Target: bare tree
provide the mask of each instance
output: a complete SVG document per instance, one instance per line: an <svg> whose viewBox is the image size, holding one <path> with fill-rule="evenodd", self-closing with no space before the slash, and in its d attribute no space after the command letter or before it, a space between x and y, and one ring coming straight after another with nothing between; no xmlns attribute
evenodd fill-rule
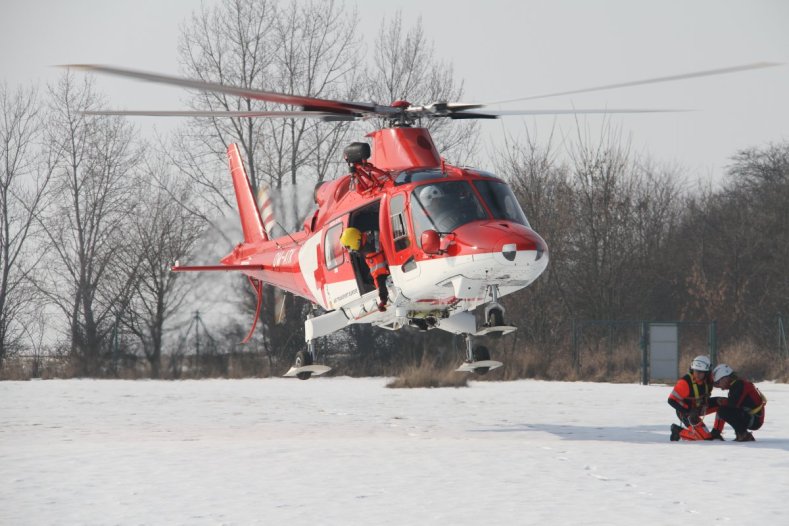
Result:
<svg viewBox="0 0 789 526"><path fill-rule="evenodd" d="M746 236L750 237L738 246L728 258L737 258L731 267L738 283L747 284L744 291L748 306L743 313L743 327L755 333L765 335L763 341L773 340L775 315L789 312L789 276L786 271L786 264L789 259L789 151L789 141L740 151L733 158L728 171L732 195L737 196L736 204L748 217L739 225L739 229L748 228Z"/></svg>
<svg viewBox="0 0 789 526"><path fill-rule="evenodd" d="M505 149L497 154L499 173L509 180L534 228L545 238L550 248L551 263L545 275L528 289L530 302L518 304L511 302L512 313L526 322L529 336L541 343L557 343L564 338L571 318L614 319L636 315L652 319L664 315L670 318L677 316L676 304L672 295L674 279L672 260L677 255L667 248L674 242L683 209L682 186L676 170L634 160L617 132L606 125L599 141L590 140L588 131L578 126L577 141L567 146L569 162L560 162L552 147L552 132L545 146L540 146L534 136L527 134L525 142L509 139Z"/></svg>
<svg viewBox="0 0 789 526"><path fill-rule="evenodd" d="M35 243L37 232L36 216L41 210L44 194L48 186L59 150L58 145L51 149L45 149L41 143L43 125L36 88L20 89L10 94L5 84L0 84L0 369L6 356L20 348L27 316L31 316L36 296L30 279L40 260L45 247Z"/></svg>
<svg viewBox="0 0 789 526"><path fill-rule="evenodd" d="M359 94L359 43L355 23L355 12L347 12L342 4L333 0L327 2L311 1L292 4L280 11L277 20L276 47L280 50L275 57L275 78L279 79L276 85L277 90L304 96L344 100L354 100ZM325 179L333 167L340 166L340 151L349 129L348 123L315 121L304 119L286 119L281 124L274 121L269 122L274 148L264 150L275 152L268 165L285 169L293 187L292 224L296 228L301 217L298 188L304 181L310 186ZM277 188L281 188L283 173L279 170L269 173Z"/></svg>
<svg viewBox="0 0 789 526"><path fill-rule="evenodd" d="M574 209L575 231L570 243L571 257L574 267L576 306L587 316L599 319L615 319L626 311L625 299L632 276L633 238L632 224L633 200L635 182L628 144L623 144L619 132L610 128L606 124L599 140L590 139L589 132L578 126L578 139L570 151L572 180L576 196Z"/></svg>
<svg viewBox="0 0 789 526"><path fill-rule="evenodd" d="M195 200L194 191L187 182L172 175L166 159L159 157L148 159L134 197L138 204L129 233L134 250L141 260L132 272L136 271L137 278L134 282L134 291L130 304L122 316L124 323L140 340L144 354L151 367L151 376L157 379L160 375L162 354L166 325L183 304L189 289L189 276L171 272L170 268L176 260L189 254L202 232L204 223L178 203L187 204Z"/></svg>
<svg viewBox="0 0 789 526"><path fill-rule="evenodd" d="M448 62L439 60L436 56L434 47L425 34L421 16L410 30L403 27L402 13L398 11L392 19L382 21L374 46L373 58L368 72L367 89L374 100L382 104L389 104L398 100L406 100L413 103L424 104L435 102L456 102L463 99L463 83L455 81L453 66ZM449 122L445 119L434 119L422 124L429 128L439 151L458 164L467 163L475 155L477 148L478 125L473 122Z"/></svg>
<svg viewBox="0 0 789 526"><path fill-rule="evenodd" d="M358 69L361 61L354 14L348 12L340 1L283 3L227 0L212 9L203 8L183 30L179 51L184 72L190 77L246 87L305 96L345 100L357 98L360 83ZM298 228L314 184L333 175L337 170L350 124L341 122L324 122L307 119L217 119L195 119L183 132L173 156L179 169L206 191L207 196L222 213L235 208L226 171L216 168L225 164L225 149L230 142L239 143L252 187L269 186L275 205L277 218L285 229ZM198 94L191 101L193 109L224 110L285 110L290 108L258 100L233 98L217 94ZM301 299L285 302L292 315L286 317L285 326L277 326L273 318L272 292L266 286L262 333L291 335L299 331L304 303ZM306 185L310 192L300 191Z"/></svg>
<svg viewBox="0 0 789 526"><path fill-rule="evenodd" d="M183 30L179 50L185 75L203 80L226 83L248 88L276 91L305 96L332 98L346 98L355 96L359 46L352 17L338 2L301 2L279 7L273 2L248 3L237 0L227 0L213 9L203 8ZM217 170L204 168L206 161L213 157L223 162L227 145L232 142L239 143L252 186L257 189L264 183L279 191L288 183L294 187L293 196L304 178L314 183L328 176L339 157L339 151L348 128L348 123L326 123L304 119L277 119L223 118L196 118L182 134L176 160L179 167L203 187L215 193L214 200L219 208L232 207L226 180L217 181L213 178ZM190 102L194 109L221 111L284 109L271 103L211 93L199 93ZM299 204L295 196L287 217L294 227L300 219Z"/></svg>
<svg viewBox="0 0 789 526"><path fill-rule="evenodd" d="M789 213L786 206L789 195L789 146L785 143L740 151L732 159L728 179L720 190L708 189L692 201L683 217L682 227L674 238L683 271L677 295L685 313L719 321L721 337L749 338L758 343L767 344L772 342L776 315L786 313L788 308L789 282L785 269L789 251Z"/></svg>
<svg viewBox="0 0 789 526"><path fill-rule="evenodd" d="M272 40L275 21L275 7L270 1L248 2L240 0L226 0L212 8L203 6L183 29L179 44L179 53L183 70L187 76L205 81L219 82L251 89L264 89L271 71L275 51ZM252 185L257 188L259 184L258 164L259 146L264 134L265 121L259 118L194 118L180 135L180 147L175 152L176 165L204 190L206 198L211 200L221 212L233 207L225 174L216 169L216 162L223 166L227 147L231 142L239 143ZM260 101L207 92L198 92L189 102L193 109L219 111L249 110L267 110L267 104Z"/></svg>
<svg viewBox="0 0 789 526"><path fill-rule="evenodd" d="M498 173L509 181L525 212L531 225L546 241L549 247L551 263L546 273L523 293L530 298L525 302L520 298L508 299L508 314L528 325L528 333L540 343L555 341L566 329L566 319L573 315L574 308L570 286L572 268L567 248L575 227L573 212L575 199L568 168L558 161L558 156L553 145L553 132L542 147L536 137L527 133L525 140L518 141L511 137L507 139L504 148L496 156Z"/></svg>
<svg viewBox="0 0 789 526"><path fill-rule="evenodd" d="M633 255L632 268L635 272L628 309L654 319L680 319L676 298L672 292L677 274L674 241L686 208L688 197L682 170L676 166L659 164L645 158L633 166L635 182L632 204Z"/></svg>
<svg viewBox="0 0 789 526"><path fill-rule="evenodd" d="M122 118L86 116L80 112L95 109L102 101L94 91L90 79L78 84L68 71L50 88L52 116L48 128L50 144L64 146L64 154L53 175L51 202L42 218L42 223L52 249L47 276L39 285L68 320L72 355L76 359L80 374L95 375L100 372L100 357L117 312L125 309L136 274L128 271L127 260L137 258L131 251L127 232L130 217L135 208L132 190L133 171L137 165L139 153L135 147L131 127Z"/></svg>

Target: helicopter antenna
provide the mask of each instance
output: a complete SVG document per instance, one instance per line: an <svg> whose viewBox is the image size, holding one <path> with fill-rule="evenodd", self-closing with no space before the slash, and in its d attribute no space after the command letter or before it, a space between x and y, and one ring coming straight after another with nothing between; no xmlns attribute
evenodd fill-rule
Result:
<svg viewBox="0 0 789 526"><path fill-rule="evenodd" d="M300 243L295 239L292 236L278 221L274 220L273 222L282 229L289 238L298 246L300 246ZM280 247L277 243L277 247L280 248Z"/></svg>

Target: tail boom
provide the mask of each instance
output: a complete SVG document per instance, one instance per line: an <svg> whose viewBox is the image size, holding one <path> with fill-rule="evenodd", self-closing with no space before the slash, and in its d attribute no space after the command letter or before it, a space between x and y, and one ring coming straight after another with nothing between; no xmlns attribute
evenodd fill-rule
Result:
<svg viewBox="0 0 789 526"><path fill-rule="evenodd" d="M262 271L266 269L263 265L218 265L196 266L187 266L176 265L171 268L172 272L195 272L218 271Z"/></svg>

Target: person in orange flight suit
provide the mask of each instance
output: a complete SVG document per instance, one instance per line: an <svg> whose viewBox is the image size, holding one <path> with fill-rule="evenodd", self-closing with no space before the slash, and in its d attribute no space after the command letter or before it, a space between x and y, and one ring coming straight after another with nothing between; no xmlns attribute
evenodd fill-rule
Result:
<svg viewBox="0 0 789 526"><path fill-rule="evenodd" d="M379 243L376 232L368 232L362 233L359 229L352 227L348 227L343 232L340 238L341 244L347 249L352 252L357 252L363 255L370 270L371 275L379 293L378 310L382 312L386 311L386 305L388 301L388 289L386 284L387 278L390 274L387 262Z"/></svg>
<svg viewBox="0 0 789 526"><path fill-rule="evenodd" d="M738 377L731 367L726 364L720 364L713 370L713 380L715 386L728 391L728 398L717 398L718 411L715 425L717 429L719 421L722 430L724 422L728 423L735 431L736 435L735 442L746 442L755 440L750 430L757 430L761 428L764 422L765 414L766 398L750 381Z"/></svg>
<svg viewBox="0 0 789 526"><path fill-rule="evenodd" d="M678 417L683 425L672 424L670 440L677 441L681 439L688 440L722 440L721 433L723 426L723 422L716 419L715 428L710 432L703 422L703 416L717 411L719 399L710 397L713 385L710 360L707 356L701 355L693 359L688 373L678 380L668 398L668 402L676 411Z"/></svg>

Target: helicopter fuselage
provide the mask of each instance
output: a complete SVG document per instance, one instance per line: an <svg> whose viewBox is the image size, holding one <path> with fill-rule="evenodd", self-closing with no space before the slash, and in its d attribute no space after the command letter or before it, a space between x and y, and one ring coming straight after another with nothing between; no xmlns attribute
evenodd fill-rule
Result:
<svg viewBox="0 0 789 526"><path fill-rule="evenodd" d="M387 130L377 139L390 142L388 152L394 151L390 139L397 141L401 151L395 155L378 154L379 162L390 169L382 170L372 163L354 166L351 173L320 186L315 195L317 210L306 220L302 231L274 239L240 244L221 262L226 265L249 267L245 274L308 299L328 311L342 310L349 323L367 323L395 329L415 319L429 319L431 327L459 312L468 311L493 299L493 287L500 298L530 285L545 269L549 260L545 242L530 226L509 186L490 173L448 165L435 155L414 156L402 144L423 144L430 139L426 129ZM362 258L345 250L339 240L344 229L351 226L377 237L388 264L391 276L389 282L391 305L385 312L378 312L374 282ZM392 164L412 165L415 161L430 165L404 168Z"/></svg>

